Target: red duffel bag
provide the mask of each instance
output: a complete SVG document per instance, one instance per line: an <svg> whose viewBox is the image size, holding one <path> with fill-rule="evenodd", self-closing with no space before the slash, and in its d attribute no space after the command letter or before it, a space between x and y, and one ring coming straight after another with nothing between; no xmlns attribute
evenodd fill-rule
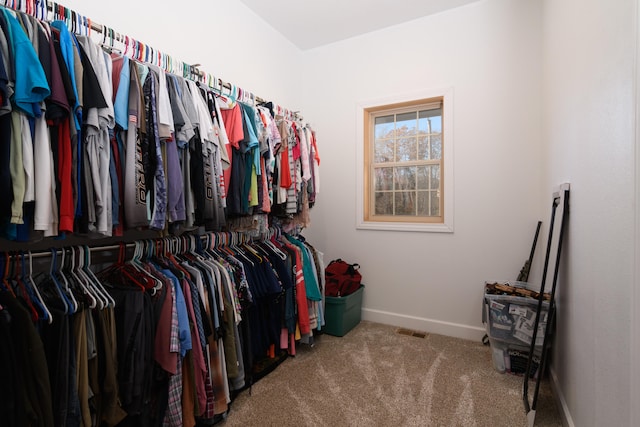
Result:
<svg viewBox="0 0 640 427"><path fill-rule="evenodd" d="M325 269L325 295L333 297L346 296L358 290L361 285L362 277L358 270L361 266L358 264L350 264L340 259L337 259L330 262L328 266Z"/></svg>

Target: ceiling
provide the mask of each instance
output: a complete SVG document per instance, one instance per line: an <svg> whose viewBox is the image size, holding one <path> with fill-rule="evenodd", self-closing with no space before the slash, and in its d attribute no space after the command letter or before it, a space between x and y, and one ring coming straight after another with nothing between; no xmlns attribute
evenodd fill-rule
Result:
<svg viewBox="0 0 640 427"><path fill-rule="evenodd" d="M426 16L471 3L479 0L267 0L240 0L248 7L299 48L305 50L324 45Z"/></svg>

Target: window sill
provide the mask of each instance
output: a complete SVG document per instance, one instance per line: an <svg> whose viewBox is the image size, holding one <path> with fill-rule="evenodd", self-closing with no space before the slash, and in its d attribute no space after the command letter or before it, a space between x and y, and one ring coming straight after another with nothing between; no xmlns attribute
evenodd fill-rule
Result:
<svg viewBox="0 0 640 427"><path fill-rule="evenodd" d="M387 222L359 221L356 225L357 229L367 230L384 231L416 232L448 233L453 233L453 226L446 224L429 224L425 223L421 224L415 223L395 223Z"/></svg>

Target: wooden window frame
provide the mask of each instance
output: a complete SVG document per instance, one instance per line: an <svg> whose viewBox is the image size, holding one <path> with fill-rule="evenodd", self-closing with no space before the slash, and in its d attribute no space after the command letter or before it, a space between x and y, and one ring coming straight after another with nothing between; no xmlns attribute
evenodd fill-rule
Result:
<svg viewBox="0 0 640 427"><path fill-rule="evenodd" d="M454 167L453 87L439 90L426 90L415 93L359 102L356 108L357 133L356 146L356 183L357 187L356 214L356 228L364 230L432 232L445 233L452 233L454 229ZM388 110L397 110L409 107L432 104L434 102L442 102L442 156L440 160L440 195L442 199L440 217L425 217L397 215L390 216L372 215L373 180L371 172L373 149L369 144L372 130L370 114Z"/></svg>
<svg viewBox="0 0 640 427"><path fill-rule="evenodd" d="M410 162L391 162L388 167L405 166L419 166L436 165L440 167L440 185L438 190L440 194L439 216L384 215L374 214L374 195L373 184L375 164L373 160L375 150L374 146L375 142L373 137L375 118L384 115L401 114L407 112L413 112L440 109L444 122L444 117L442 105L444 97L436 97L366 108L363 113L364 129L364 221L406 223L429 223L442 224L444 220L444 200L446 196L443 191L444 185L444 154L439 160L418 160ZM444 142L444 128L441 133Z"/></svg>

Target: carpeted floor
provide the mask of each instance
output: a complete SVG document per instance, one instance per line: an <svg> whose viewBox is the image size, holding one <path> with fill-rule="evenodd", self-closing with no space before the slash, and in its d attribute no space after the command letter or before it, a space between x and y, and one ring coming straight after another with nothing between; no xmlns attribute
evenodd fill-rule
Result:
<svg viewBox="0 0 640 427"><path fill-rule="evenodd" d="M431 334L423 338L399 334L395 327L364 321L342 338L325 335L317 336L314 347L300 346L296 357L289 358L273 372L237 397L223 426L419 426L510 427L527 426L521 395L523 378L496 372L493 367L489 348L475 342ZM541 389L535 426L562 426L549 385L545 380Z"/></svg>

